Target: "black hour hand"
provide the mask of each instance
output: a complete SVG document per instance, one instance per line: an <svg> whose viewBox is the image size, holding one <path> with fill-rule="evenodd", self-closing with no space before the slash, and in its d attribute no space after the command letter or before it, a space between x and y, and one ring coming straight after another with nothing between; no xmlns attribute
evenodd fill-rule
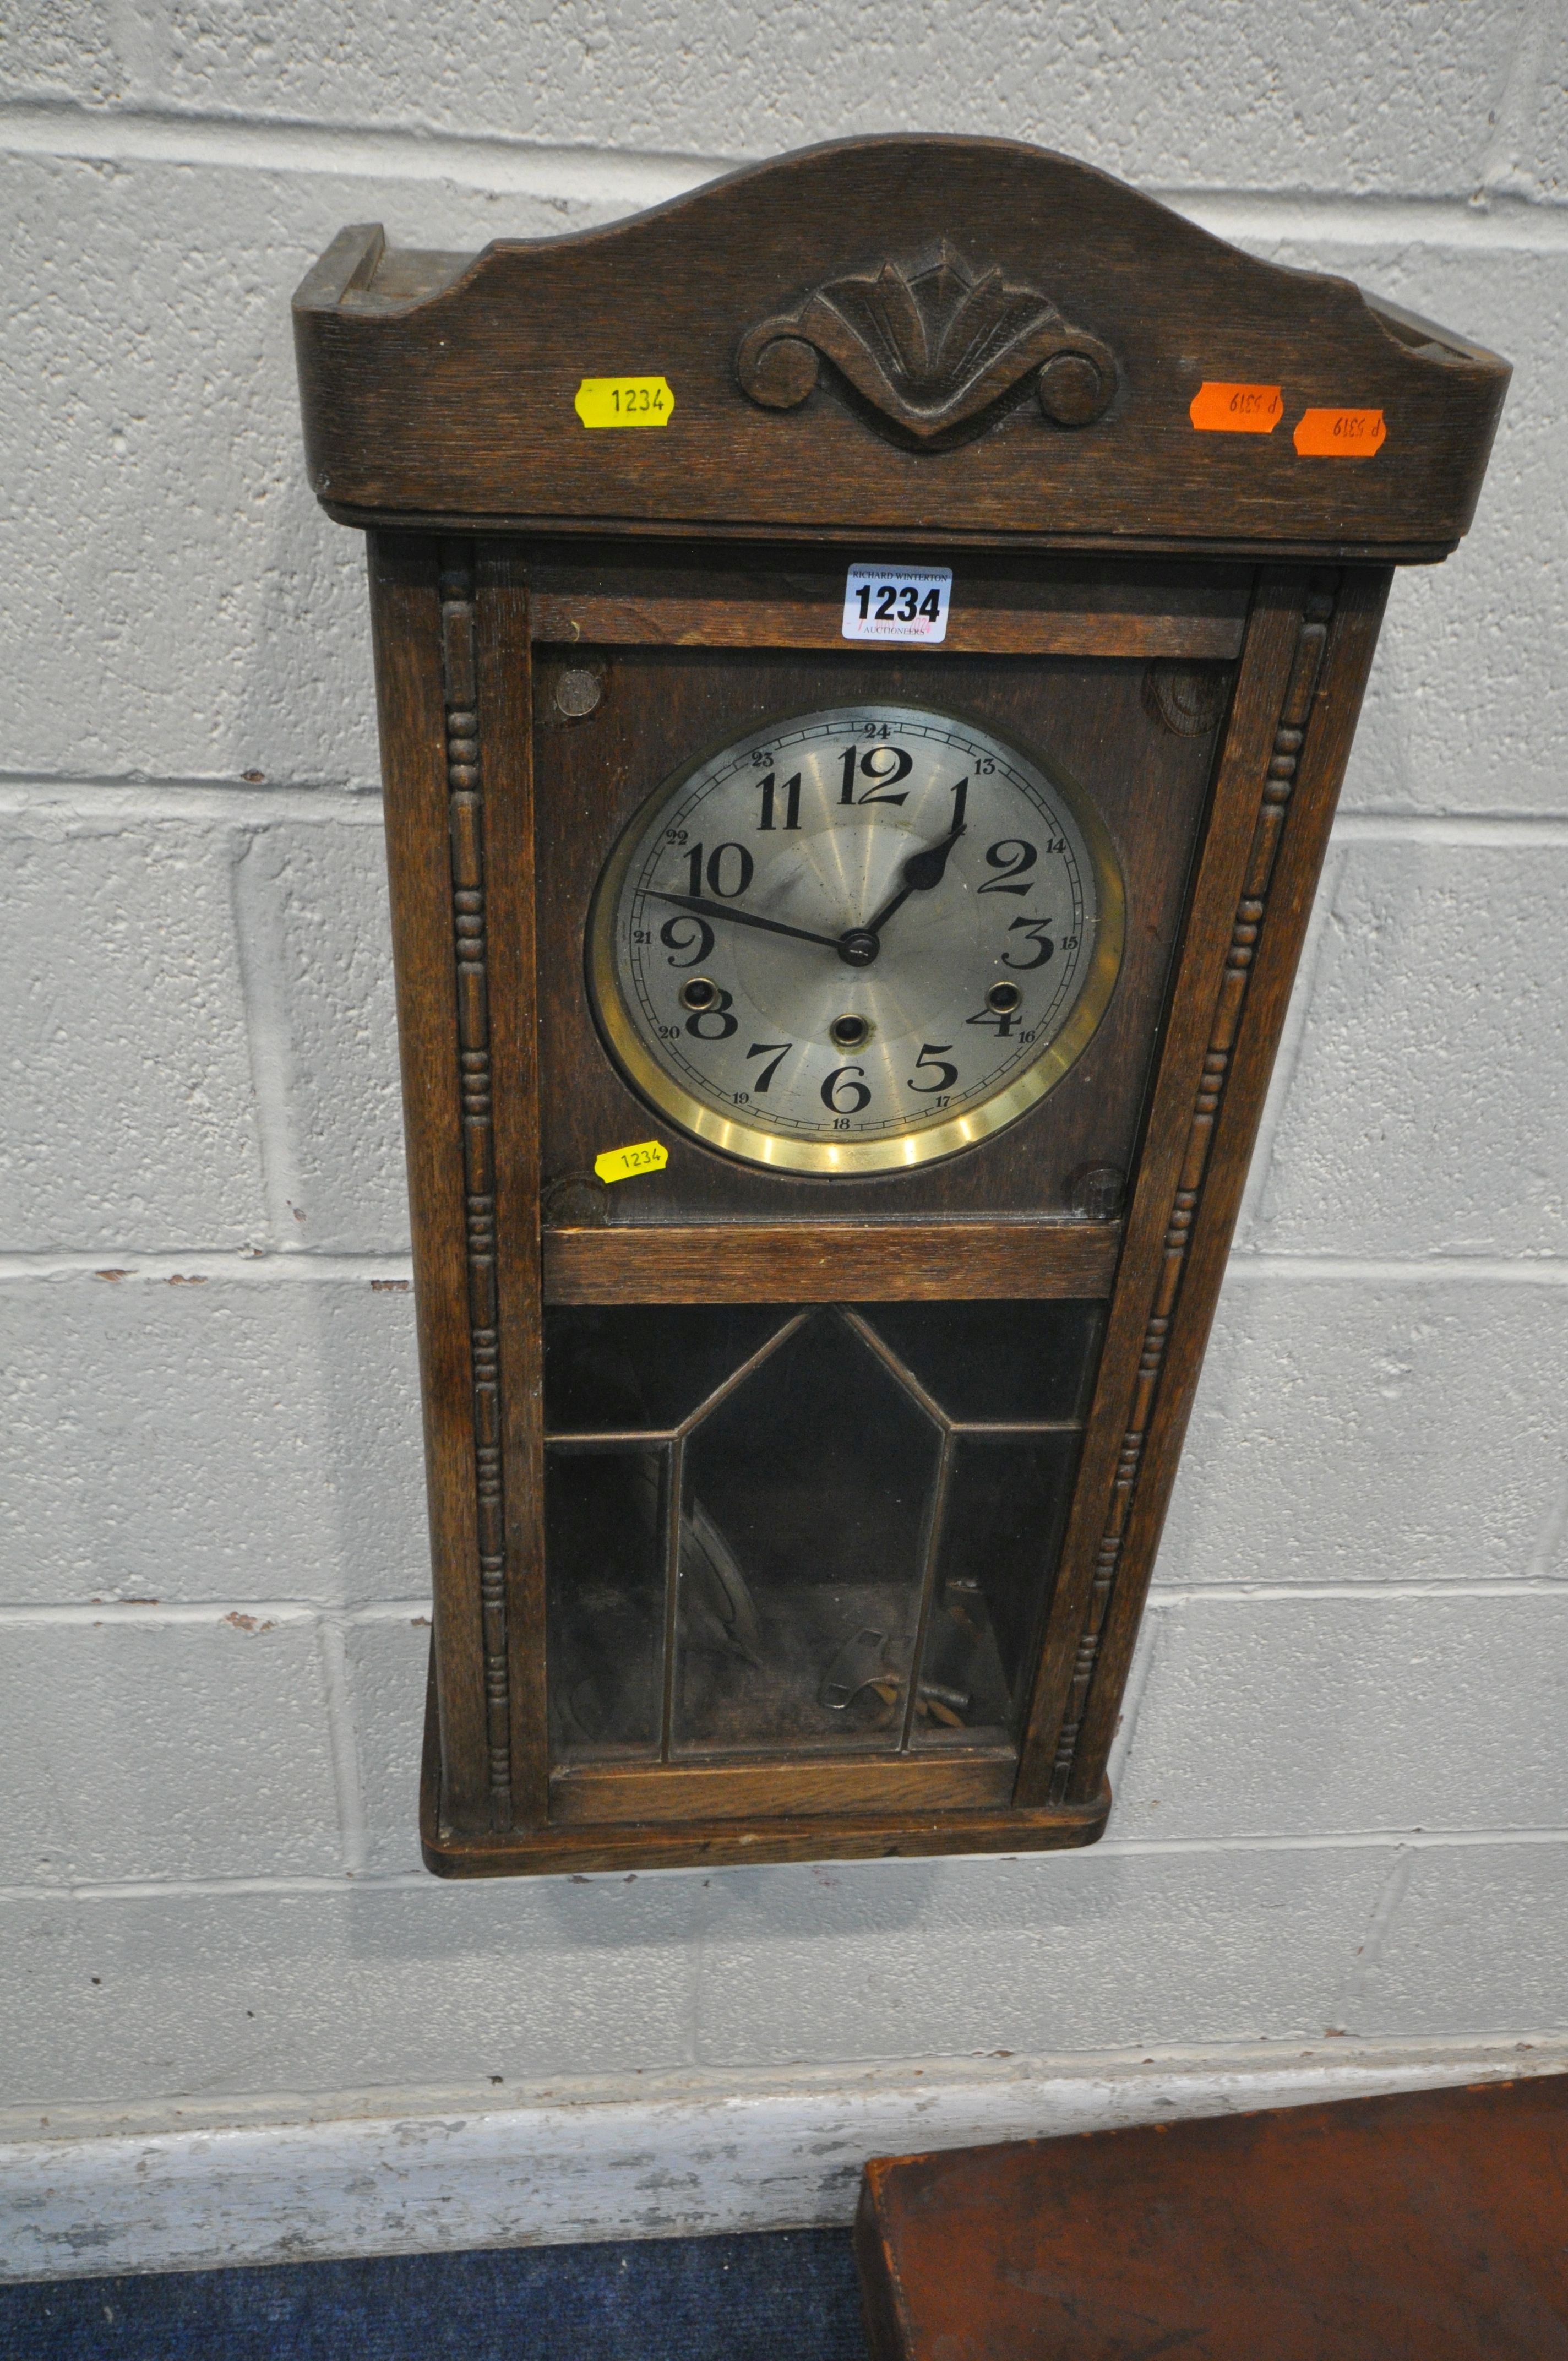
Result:
<svg viewBox="0 0 1568 2361"><path fill-rule="evenodd" d="M961 820L941 842L911 855L903 866L898 890L867 923L864 931L874 936L913 892L931 890L941 883L951 850L966 828Z"/></svg>

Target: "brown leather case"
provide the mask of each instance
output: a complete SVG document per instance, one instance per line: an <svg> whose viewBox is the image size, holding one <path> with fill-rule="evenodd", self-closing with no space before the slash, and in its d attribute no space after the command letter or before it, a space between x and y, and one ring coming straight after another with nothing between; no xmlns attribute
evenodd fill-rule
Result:
<svg viewBox="0 0 1568 2361"><path fill-rule="evenodd" d="M864 2309L875 2361L1543 2361L1568 2354L1568 2074L1318 2105L869 2162L855 2233Z"/></svg>

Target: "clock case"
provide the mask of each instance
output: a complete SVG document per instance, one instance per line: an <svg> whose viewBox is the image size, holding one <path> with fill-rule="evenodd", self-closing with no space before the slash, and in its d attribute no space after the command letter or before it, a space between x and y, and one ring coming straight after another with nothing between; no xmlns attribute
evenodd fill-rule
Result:
<svg viewBox="0 0 1568 2361"><path fill-rule="evenodd" d="M1007 143L930 137L848 141L742 171L609 229L460 254L389 249L378 227L345 229L299 289L294 313L310 479L330 515L367 533L411 1191L434 1602L421 1828L428 1865L452 1875L1080 1846L1106 1824L1106 1762L1248 1161L1394 566L1442 559L1469 525L1509 372L1497 357L1331 279L1258 262L1073 160ZM1089 1049L1036 1108L977 1148L905 1175L823 1181L736 1164L653 1118L603 1049L584 983L583 933L596 878L630 813L693 752L760 719L863 698L938 706L1038 749L1075 774L1115 839L1128 893L1124 973ZM770 1600L817 1613L817 1653L757 1711L758 1636L688 1561L694 1467L772 1565ZM809 1545L813 1453L868 1565L905 1533L905 1652L890 1674L839 1593L845 1657L828 1665ZM839 631L846 564L939 562L955 573L948 639L937 648L847 645ZM1006 1708L977 1731L971 1691L937 1678L934 1620L970 1598L1010 1633ZM665 428L589 432L573 407L583 377L663 374L675 399ZM1371 457L1307 456L1294 446L1303 411L1381 411L1387 433ZM1273 432L1199 432L1190 408L1203 382L1282 390ZM666 1170L607 1188L591 1174L598 1152L652 1137L670 1149ZM1014 1473L959 1498L989 1427ZM861 1719L824 1737L832 1676L859 1691ZM742 1429L770 1465L760 1492L736 1459Z"/></svg>

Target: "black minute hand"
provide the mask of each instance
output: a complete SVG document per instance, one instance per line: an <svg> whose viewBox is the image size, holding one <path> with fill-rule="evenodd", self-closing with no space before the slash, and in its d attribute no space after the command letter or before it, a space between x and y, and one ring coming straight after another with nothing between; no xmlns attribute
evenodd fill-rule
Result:
<svg viewBox="0 0 1568 2361"><path fill-rule="evenodd" d="M694 913L817 944L835 950L839 949L839 939L813 932L767 918L718 901L653 889L644 889L646 896Z"/></svg>
<svg viewBox="0 0 1568 2361"><path fill-rule="evenodd" d="M941 842L909 856L902 870L899 888L866 924L864 931L875 936L913 892L930 890L941 883L950 851L966 827L961 820Z"/></svg>

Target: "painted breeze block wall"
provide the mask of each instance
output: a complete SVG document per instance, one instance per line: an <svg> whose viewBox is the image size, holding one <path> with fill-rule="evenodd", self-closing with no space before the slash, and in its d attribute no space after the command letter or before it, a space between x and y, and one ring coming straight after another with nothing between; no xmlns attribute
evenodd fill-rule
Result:
<svg viewBox="0 0 1568 2361"><path fill-rule="evenodd" d="M1550 0L1257 0L1165 8L757 5L367 9L351 1L17 0L0 36L0 162L8 225L0 375L5 446L0 1164L0 1686L6 1806L0 1832L0 2042L7 2128L19 2139L599 2095L836 2089L1021 2058L1044 2073L1161 2059L1201 2078L1242 2059L1552 2043L1568 2017L1564 1166L1568 478L1561 354L1568 319L1568 23ZM1345 275L1506 352L1517 370L1475 532L1442 572L1398 577L1120 1736L1111 1834L1090 1854L440 1886L420 1871L413 1827L428 1582L362 543L318 513L302 471L288 295L340 225L380 219L394 244L459 247L590 225L806 139L901 127L1006 134L1102 163L1259 254ZM625 2225L670 2230L705 2218L681 2193L626 2200Z"/></svg>

